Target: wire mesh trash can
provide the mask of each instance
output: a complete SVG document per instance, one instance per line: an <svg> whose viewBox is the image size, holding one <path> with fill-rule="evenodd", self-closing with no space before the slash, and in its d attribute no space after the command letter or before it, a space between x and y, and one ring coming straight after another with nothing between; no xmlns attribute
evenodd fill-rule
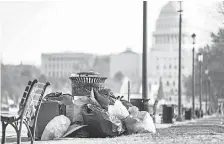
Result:
<svg viewBox="0 0 224 144"><path fill-rule="evenodd" d="M108 78L104 77L100 77L98 72L81 72L79 73L76 74L78 75L69 77L71 81L72 91L72 96L85 96L90 94L92 88L94 88L98 90L104 89L105 85L105 80Z"/></svg>
<svg viewBox="0 0 224 144"><path fill-rule="evenodd" d="M174 108L171 104L171 106L167 105L163 105L163 113L162 117L163 123L173 123Z"/></svg>

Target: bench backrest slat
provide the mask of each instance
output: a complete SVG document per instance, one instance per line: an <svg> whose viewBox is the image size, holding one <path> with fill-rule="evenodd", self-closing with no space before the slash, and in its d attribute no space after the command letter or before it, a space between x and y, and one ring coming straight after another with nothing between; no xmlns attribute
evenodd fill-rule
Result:
<svg viewBox="0 0 224 144"><path fill-rule="evenodd" d="M27 86L26 87L22 97L19 105L19 109L18 113L21 118L25 105L25 104L27 100L29 94L31 90L35 83L37 83L37 80L33 80L35 81L29 81Z"/></svg>
<svg viewBox="0 0 224 144"><path fill-rule="evenodd" d="M40 105L41 104L44 93L48 85L49 87L50 83L48 81L43 87L43 84L36 82L38 83L35 83L31 89L26 101L23 114L23 120L24 118L27 124L28 125L33 126L35 120L37 116L39 111Z"/></svg>

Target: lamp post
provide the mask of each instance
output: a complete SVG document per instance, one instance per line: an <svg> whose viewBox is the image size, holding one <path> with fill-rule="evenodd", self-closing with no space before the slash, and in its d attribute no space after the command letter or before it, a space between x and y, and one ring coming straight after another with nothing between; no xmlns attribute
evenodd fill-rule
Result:
<svg viewBox="0 0 224 144"><path fill-rule="evenodd" d="M209 111L208 111L210 115L211 113L211 79L212 78L208 77L208 90L209 104Z"/></svg>
<svg viewBox="0 0 224 144"><path fill-rule="evenodd" d="M192 57L192 115L194 119L195 117L195 48L194 47L196 34L194 32L192 35L193 42Z"/></svg>
<svg viewBox="0 0 224 144"><path fill-rule="evenodd" d="M147 87L148 89L147 76L147 1L143 1L143 45L142 62L142 95L144 106L144 110L148 111L147 110L148 99L148 94Z"/></svg>
<svg viewBox="0 0 224 144"><path fill-rule="evenodd" d="M198 55L198 59L200 67L200 75L199 73L200 76L200 80L199 78L200 82L200 93L199 97L200 105L200 118L201 116L202 112L201 114L202 110L202 98L201 100L202 96L202 69L203 55L204 54L200 53Z"/></svg>
<svg viewBox="0 0 224 144"><path fill-rule="evenodd" d="M207 99L208 95L209 84L209 80L208 76L209 78L208 73L209 73L208 69L205 70L206 80L206 84L205 82L206 88L205 86L206 92L206 107L205 105L206 109L205 113L207 113L207 109L208 111L207 106L208 97Z"/></svg>
<svg viewBox="0 0 224 144"><path fill-rule="evenodd" d="M181 98L181 45L182 39L181 41L182 35L182 11L183 13L181 2L183 1L180 1L180 10L178 11L179 13L179 61L178 76L178 116L177 121L182 121L182 113Z"/></svg>

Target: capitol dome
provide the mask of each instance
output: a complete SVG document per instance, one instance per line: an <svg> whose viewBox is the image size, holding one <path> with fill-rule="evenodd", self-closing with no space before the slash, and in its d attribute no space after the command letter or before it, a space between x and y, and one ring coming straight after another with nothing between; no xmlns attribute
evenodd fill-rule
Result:
<svg viewBox="0 0 224 144"><path fill-rule="evenodd" d="M165 6L164 5L160 12L159 17L160 18L167 16L177 16L177 12L179 9L179 7L178 2L174 1L172 1L168 2Z"/></svg>
<svg viewBox="0 0 224 144"><path fill-rule="evenodd" d="M179 29L179 15L178 11L180 8L179 2L175 1L171 1L169 2L163 6L159 14L159 16L156 22L156 25L155 30L153 34L153 41L152 50L156 49L157 50L163 50L167 51L174 50L178 50ZM185 24L184 17L182 17L182 42L183 44L186 43L187 39L187 34L185 28Z"/></svg>

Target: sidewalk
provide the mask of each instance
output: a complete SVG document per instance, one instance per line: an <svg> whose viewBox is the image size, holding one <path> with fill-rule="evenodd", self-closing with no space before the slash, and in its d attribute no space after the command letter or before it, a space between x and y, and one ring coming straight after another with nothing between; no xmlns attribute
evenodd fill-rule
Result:
<svg viewBox="0 0 224 144"><path fill-rule="evenodd" d="M223 140L224 142L224 127L213 126L213 124L220 123L220 121L224 120L223 117L218 117L217 115L213 115L211 116L204 116L203 118L192 120L180 122L175 122L172 124L156 124L157 132L156 134L149 134L151 133L143 134L136 134L111 138L63 138L55 140L49 141L35 141L36 144L58 144L65 143L72 144L76 143L85 144L96 144L117 143L121 144L144 143L181 143L179 144L186 143L202 143L202 141L208 143L222 143ZM195 125L202 122L207 123L209 123L209 125L205 127L200 125ZM24 142L27 140L23 140L22 144L23 143L25 143L29 144L31 142ZM14 137L13 141L17 140Z"/></svg>
<svg viewBox="0 0 224 144"><path fill-rule="evenodd" d="M166 124L162 123L164 124L158 123L159 121L156 122L155 125L157 129L166 128L168 128L172 126L184 125L185 124L196 123L196 122L201 120L210 118L218 116L215 114L208 116L207 115L202 118L197 118L190 120L185 120L181 122L175 121L171 124Z"/></svg>

